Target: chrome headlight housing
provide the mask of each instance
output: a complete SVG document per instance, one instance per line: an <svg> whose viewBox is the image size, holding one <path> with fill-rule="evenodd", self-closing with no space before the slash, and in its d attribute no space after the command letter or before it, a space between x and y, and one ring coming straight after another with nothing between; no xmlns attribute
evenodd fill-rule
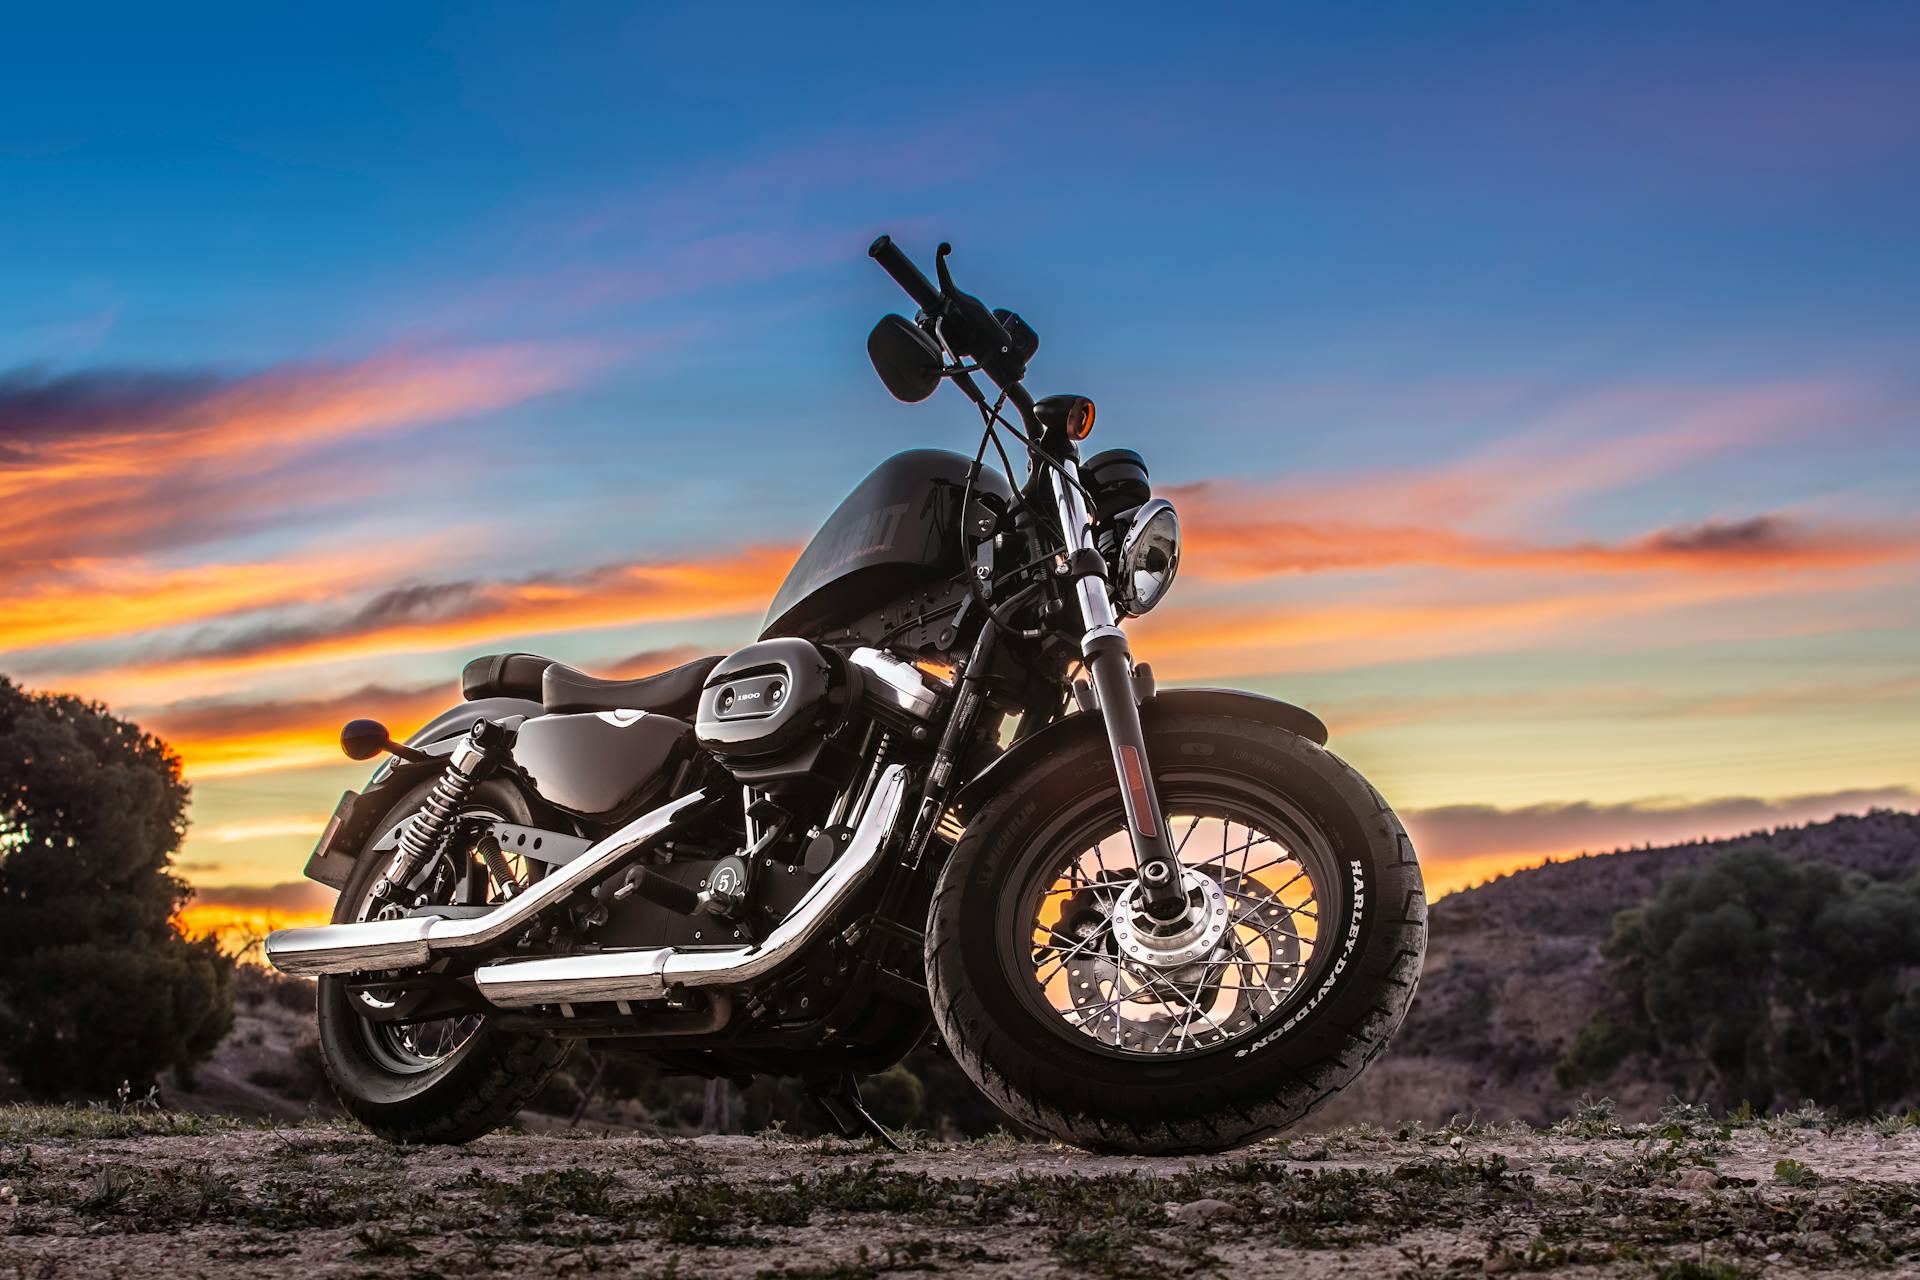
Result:
<svg viewBox="0 0 1920 1280"><path fill-rule="evenodd" d="M1156 606L1168 591L1177 573L1180 551L1179 519L1171 503L1163 499L1152 499L1137 509L1121 545L1118 568L1117 595L1120 608L1125 615L1140 616Z"/></svg>

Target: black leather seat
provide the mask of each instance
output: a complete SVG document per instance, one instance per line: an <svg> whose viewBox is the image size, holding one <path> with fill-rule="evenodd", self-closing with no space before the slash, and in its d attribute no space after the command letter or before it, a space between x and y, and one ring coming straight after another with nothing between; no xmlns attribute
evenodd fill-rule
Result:
<svg viewBox="0 0 1920 1280"><path fill-rule="evenodd" d="M652 712L690 721L694 718L701 689L708 675L723 660L721 655L704 657L660 673L636 679L614 680L597 678L559 663L552 663L544 670L541 701L548 712L568 713L631 709Z"/></svg>
<svg viewBox="0 0 1920 1280"><path fill-rule="evenodd" d="M510 697L539 701L542 695L542 676L553 660L526 653L508 653L480 657L469 662L462 671L462 696L469 701L498 697Z"/></svg>

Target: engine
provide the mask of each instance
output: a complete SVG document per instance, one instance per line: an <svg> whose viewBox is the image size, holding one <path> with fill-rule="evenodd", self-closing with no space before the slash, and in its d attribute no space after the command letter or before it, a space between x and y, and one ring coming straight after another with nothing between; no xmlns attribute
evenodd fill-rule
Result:
<svg viewBox="0 0 1920 1280"><path fill-rule="evenodd" d="M862 647L846 656L797 637L759 641L733 653L714 668L703 686L695 722L696 740L743 783L773 793L802 789L840 789L850 784L861 763L858 751L867 723L874 722L916 736L925 736L938 703L938 690L917 668L881 650Z"/></svg>

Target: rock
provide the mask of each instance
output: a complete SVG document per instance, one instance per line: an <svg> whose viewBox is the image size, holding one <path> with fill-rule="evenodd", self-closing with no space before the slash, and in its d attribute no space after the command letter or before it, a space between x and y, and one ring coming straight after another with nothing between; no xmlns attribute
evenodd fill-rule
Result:
<svg viewBox="0 0 1920 1280"><path fill-rule="evenodd" d="M1682 1189L1693 1190L1708 1190L1720 1186L1720 1180L1717 1174L1705 1168L1694 1168L1681 1173L1678 1184Z"/></svg>
<svg viewBox="0 0 1920 1280"><path fill-rule="evenodd" d="M1218 1218L1229 1218L1236 1215L1232 1205L1219 1199L1205 1198L1175 1206L1169 1213L1175 1221L1185 1224L1202 1223Z"/></svg>
<svg viewBox="0 0 1920 1280"><path fill-rule="evenodd" d="M1816 1256L1832 1253L1837 1245L1832 1233L1822 1230L1817 1230L1800 1235L1799 1244L1802 1251Z"/></svg>
<svg viewBox="0 0 1920 1280"><path fill-rule="evenodd" d="M1520 1260L1513 1254L1503 1249L1497 1249L1483 1261L1483 1270L1486 1275L1502 1274L1515 1270L1520 1264Z"/></svg>

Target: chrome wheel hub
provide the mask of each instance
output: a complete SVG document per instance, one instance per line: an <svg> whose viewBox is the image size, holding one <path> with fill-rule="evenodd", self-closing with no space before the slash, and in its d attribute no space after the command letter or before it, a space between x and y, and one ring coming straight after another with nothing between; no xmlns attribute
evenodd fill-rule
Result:
<svg viewBox="0 0 1920 1280"><path fill-rule="evenodd" d="M1140 876L1124 829L1095 829L1069 841L1042 874L1030 910L1030 988L1039 1005L1073 1032L1121 1055L1175 1055L1203 1051L1245 1037L1252 1041L1299 989L1322 934L1315 834L1211 804L1188 808L1174 800L1166 816L1187 901L1182 913L1164 922L1147 913Z"/></svg>
<svg viewBox="0 0 1920 1280"><path fill-rule="evenodd" d="M1226 893L1220 881L1190 868L1183 868L1182 878L1187 898L1187 910L1169 921L1159 921L1148 913L1143 901L1143 885L1138 880L1122 894L1113 912L1112 925L1114 940L1120 952L1137 963L1159 969L1178 968L1213 954L1228 931L1230 918Z"/></svg>

